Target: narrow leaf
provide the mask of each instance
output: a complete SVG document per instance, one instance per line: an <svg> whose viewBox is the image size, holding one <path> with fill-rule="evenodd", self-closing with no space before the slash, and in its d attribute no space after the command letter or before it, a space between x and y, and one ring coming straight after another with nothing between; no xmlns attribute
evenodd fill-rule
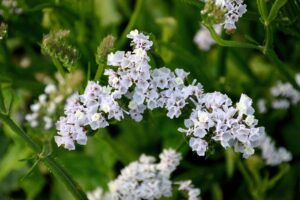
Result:
<svg viewBox="0 0 300 200"><path fill-rule="evenodd" d="M276 19L277 16L279 11L288 1L286 0L276 0L272 7L268 17L268 21L269 23Z"/></svg>

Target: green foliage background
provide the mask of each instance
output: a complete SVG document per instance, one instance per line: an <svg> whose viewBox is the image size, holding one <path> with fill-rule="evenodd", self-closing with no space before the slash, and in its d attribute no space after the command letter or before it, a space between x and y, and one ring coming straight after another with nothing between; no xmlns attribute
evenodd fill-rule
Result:
<svg viewBox="0 0 300 200"><path fill-rule="evenodd" d="M0 80L6 106L13 97L11 116L15 120L29 112L29 106L43 91L44 85L35 78L38 72L52 76L57 71L50 57L43 55L40 48L43 36L54 30L65 29L70 30L69 43L76 47L80 55L77 67L85 73L85 80L81 85L81 91L85 86L86 80L95 75L98 67L95 54L102 39L109 34L116 36L116 49L127 49L129 45L125 37L128 30L136 28L151 35L154 45L151 55L151 62L154 67L166 66L172 69L179 68L189 71L191 80L196 79L203 84L205 91L221 91L237 101L241 93L247 94L255 102L262 97L268 97L269 88L278 80L290 81L270 59L258 50L216 46L209 52L200 51L193 42L193 38L200 25L201 20L200 11L203 6L201 2L193 0L32 0L18 0L19 5L25 10L20 15L5 13L0 20L8 25L7 37L0 41ZM255 192L268 177L273 177L285 171L277 182L269 188L264 197L266 199L300 199L300 105L287 110L270 110L265 114L256 114L260 125L265 126L268 134L275 140L277 145L284 146L293 153L293 159L290 163L279 167L265 167L259 157L255 156L246 161L230 151L226 151L217 148L205 158L201 158L189 150L187 145L180 149L184 156L182 163L174 175L175 179L192 179L195 185L201 189L203 199L252 199L251 190ZM53 140L48 150L79 184L87 192L99 186L106 188L108 182L116 177L125 164L136 159L143 153L157 156L164 147L178 147L185 138L177 131L178 125L182 126L183 120L169 120L162 111L156 111L151 113L147 113L143 122L138 123L128 120L116 123L90 137L87 146L77 146L76 151L69 152L56 146ZM41 161L33 169L32 167L36 161L34 152L6 125L0 124L0 199L73 199L67 188L50 173ZM274 43L272 47L284 64L283 68L292 76L300 70L300 22L300 2L296 0L288 0L277 16L272 26ZM256 1L246 0L248 11L239 21L236 33L223 36L227 39L244 42L255 41L262 45L265 38L265 31L260 19ZM51 133L47 133L42 130L31 128L22 120L19 125L41 145L45 145L41 139L45 134L55 134L55 129ZM244 177L240 167L241 162L251 176L258 173L261 180L260 184L248 182ZM20 60L24 57L30 58L32 64L27 68L20 67ZM273 5L274 0L267 2L268 10Z"/></svg>

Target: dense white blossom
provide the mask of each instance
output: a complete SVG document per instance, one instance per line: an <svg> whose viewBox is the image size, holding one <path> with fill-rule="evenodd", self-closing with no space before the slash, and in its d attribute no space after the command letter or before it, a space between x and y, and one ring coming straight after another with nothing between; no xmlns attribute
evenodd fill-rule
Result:
<svg viewBox="0 0 300 200"><path fill-rule="evenodd" d="M108 192L104 193L102 189L98 188L93 192L89 192L88 195L89 200L135 200L148 199L146 200L160 199L164 197L171 197L174 184L179 184L178 190L188 192L188 200L195 200L200 199L200 190L195 188L190 181L180 182L173 182L170 178L172 172L176 169L180 162L181 158L181 154L172 149L165 149L160 155L160 162L157 163L155 157L144 155L140 156L139 160L135 161L131 163L122 170L119 176L108 184L109 188Z"/></svg>
<svg viewBox="0 0 300 200"><path fill-rule="evenodd" d="M61 117L57 123L58 136L55 136L55 140L58 145L59 146L63 145L66 149L73 150L75 149L74 141L76 141L78 144L85 145L87 141L86 131L85 126L89 126L92 130L96 130L100 128L103 128L109 125L107 120L112 119L121 120L123 117L123 112L111 94L111 89L108 87L103 87L98 84L94 82L90 81L82 95L76 93L70 97L67 101L65 108L66 117Z"/></svg>
<svg viewBox="0 0 300 200"><path fill-rule="evenodd" d="M247 11L247 7L245 3L244 5L244 0L205 0L206 4L206 5L202 11L201 10L202 15L206 15L210 18L213 18L213 20L216 24L223 25L226 30L230 32L236 29L236 23L238 22L239 18L243 16Z"/></svg>
<svg viewBox="0 0 300 200"><path fill-rule="evenodd" d="M254 116L254 110L252 106L252 100L246 95L242 94L239 101L234 105L228 96L219 92L205 93L203 91L202 85L195 80L191 84L187 84L186 80L189 73L181 69L176 69L173 71L165 67L152 69L149 63L150 59L147 53L152 45L149 37L135 30L130 32L127 37L131 39L133 50L128 52L120 51L109 54L107 62L111 67L105 70L104 74L108 77L108 86L101 86L96 82L90 81L82 95L77 94L71 99L67 103L65 107L65 116L61 117L57 124L58 134L55 138L58 145L61 145L70 150L75 148L74 143L85 144L87 139L86 134L89 129L95 130L109 126L109 119L122 120L126 115L137 121L141 121L146 110L152 110L158 108L162 108L167 111L166 115L171 119L180 117L183 109L186 109L188 104L193 108L189 118L184 121L185 128L180 128L179 131L185 133L189 140L189 144L194 152L195 150L199 156L204 156L206 152L210 147L211 141L218 143L225 148L232 147L237 152L241 152L246 159L254 153L254 148L258 145L260 137L263 132L263 128L257 127L258 122Z"/></svg>
<svg viewBox="0 0 300 200"><path fill-rule="evenodd" d="M243 5L243 0L225 0L225 7L227 11L225 14L224 27L227 30L232 30L236 29L236 25L235 24L239 19L241 17L246 13L247 9L246 9L247 7L244 3Z"/></svg>
<svg viewBox="0 0 300 200"><path fill-rule="evenodd" d="M254 153L254 149L258 144L263 129L256 127L258 121L253 117L254 110L252 107L252 100L244 94L241 97L239 102L234 107L230 98L227 96L218 92L207 93L197 102L197 106L193 111L188 119L185 120L185 125L186 129L181 128L180 131L184 132L191 137L190 144L192 150L196 151L199 156L204 156L206 151L208 150L208 142L212 140L217 141L225 148L229 147L233 147L237 152L241 152L245 158L247 158Z"/></svg>

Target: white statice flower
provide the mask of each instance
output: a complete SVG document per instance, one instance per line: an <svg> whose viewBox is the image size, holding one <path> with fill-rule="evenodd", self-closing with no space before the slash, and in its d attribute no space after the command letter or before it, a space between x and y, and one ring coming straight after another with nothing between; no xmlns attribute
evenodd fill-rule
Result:
<svg viewBox="0 0 300 200"><path fill-rule="evenodd" d="M89 81L84 93L80 95L76 93L71 96L67 101L65 108L65 117L60 118L57 123L58 136L55 136L55 140L58 146L64 146L66 149L73 150L75 149L74 142L77 142L78 144L85 145L87 141L87 135L86 137L87 127L93 130L98 130L96 129L107 127L109 124L107 120L111 119L120 120L123 118L123 111L110 93L110 88L100 86L97 82Z"/></svg>
<svg viewBox="0 0 300 200"><path fill-rule="evenodd" d="M142 155L139 160L131 163L125 168L122 170L120 175L113 181L109 183L109 191L113 197L116 197L116 199L130 199L134 200L143 199L159 199L163 197L171 197L172 193L172 182L170 179L170 175L177 167L179 163L181 156L173 150L166 150L160 155L161 159L160 163L155 163L155 158L151 156Z"/></svg>
<svg viewBox="0 0 300 200"><path fill-rule="evenodd" d="M151 110L159 108L166 110L166 116L172 119L180 117L183 111L188 105L194 107L189 118L185 120L185 128L178 129L189 137L189 144L193 151L196 151L199 156L204 156L212 140L225 148L232 147L237 152L241 152L245 158L253 154L263 129L257 127L257 121L254 116L254 110L252 107L252 100L247 96L242 94L239 102L235 106L227 95L218 92L208 93L204 93L202 85L195 80L190 84L186 83L189 73L180 68L173 71L165 67L151 69L148 53L152 44L148 36L135 30L129 33L128 36L131 40L132 51L118 51L108 55L108 63L111 67L105 70L104 74L108 77L108 86L101 86L96 82L90 81L82 95L75 95L75 100L68 101L65 107L65 116L61 117L57 124L58 134L56 137L57 145L61 145L70 150L74 149L74 143L86 144L86 134L87 130L96 130L100 128L104 128L109 125L111 119L122 120L124 116L129 116L134 120L140 122L143 118L143 113L147 110ZM128 105L123 103L128 101Z"/></svg>
<svg viewBox="0 0 300 200"><path fill-rule="evenodd" d="M183 191L188 193L188 200L195 200L200 199L200 190L195 188L190 181L186 182L173 182L171 179L171 173L176 170L180 162L181 158L181 154L172 149L165 149L160 155L160 162L157 163L155 157L144 155L140 156L139 160L132 162L122 170L119 176L108 184L109 188L109 191L103 192L102 188L98 188L94 191L87 194L89 200L139 200L144 199L151 200L164 198L172 196L172 185L179 185L178 190Z"/></svg>
<svg viewBox="0 0 300 200"><path fill-rule="evenodd" d="M243 0L225 0L225 5L227 12L225 13L224 28L227 30L234 30L236 29L236 25L235 24L239 19L241 17L247 12L247 6L245 5Z"/></svg>
<svg viewBox="0 0 300 200"><path fill-rule="evenodd" d="M215 91L214 93L207 93L196 103L197 107L194 109L189 118L185 120L185 129L181 128L178 130L187 134L186 135L190 137L189 143L193 151L196 151L199 156L204 156L208 148L208 142L211 140L218 142L225 148L229 147L233 147L236 152L241 152L246 159L254 153L254 148L257 147L261 135L263 130L262 128L256 127L258 121L253 117L254 110L252 107L252 100L244 94L242 94L239 102L234 107L231 100L228 96Z"/></svg>
<svg viewBox="0 0 300 200"><path fill-rule="evenodd" d="M181 181L174 183L179 185L178 188L179 191L183 191L187 193L188 197L188 200L201 200L200 193L201 195L201 193L200 189L194 187L194 185L193 185L191 180L187 180L185 181Z"/></svg>
<svg viewBox="0 0 300 200"><path fill-rule="evenodd" d="M280 147L277 149L274 144L274 141L270 140L272 139L265 134L264 134L260 141L259 147L257 148L261 149L262 153L262 157L265 161L267 165L274 166L278 165L284 162L288 162L292 160L292 154L283 147Z"/></svg>
<svg viewBox="0 0 300 200"><path fill-rule="evenodd" d="M197 32L194 38L194 42L200 50L207 51L209 51L214 44L216 43L212 37L209 31L206 27L202 25L200 29ZM222 31L222 26L220 25L214 25L214 28L217 34L220 35Z"/></svg>
<svg viewBox="0 0 300 200"><path fill-rule="evenodd" d="M205 0L206 3L204 8L201 12L201 14L213 19L209 21L213 21L216 24L224 26L224 29L228 31L229 32L234 31L236 28L236 24L241 17L247 12L247 7L245 3L244 5L244 0Z"/></svg>

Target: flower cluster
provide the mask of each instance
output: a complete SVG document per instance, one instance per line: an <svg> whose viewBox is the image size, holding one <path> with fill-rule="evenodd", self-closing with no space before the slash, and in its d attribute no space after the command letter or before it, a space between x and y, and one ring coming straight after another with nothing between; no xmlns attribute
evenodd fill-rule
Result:
<svg viewBox="0 0 300 200"><path fill-rule="evenodd" d="M55 138L57 145L61 145L70 150L75 149L74 141L80 144L86 144L86 131L90 128L94 130L108 126L109 122L107 120L112 119L121 120L125 115L130 115L133 120L142 121L144 111L147 109L152 110L156 108L163 108L167 110L167 116L172 119L178 117L182 114L182 110L189 104L195 106L189 119L185 120L186 129L178 129L190 138L190 146L202 157L208 148L208 141L212 140L220 143L224 147L234 147L235 151L243 153L245 158L253 154L261 133L261 128L256 128L257 122L253 116L254 110L251 105L252 101L248 96L242 95L239 103L234 107L230 98L225 95L218 92L212 93L203 93L202 85L195 80L191 84L187 84L186 80L188 73L181 69L177 69L173 72L169 69L164 67L155 69L151 69L147 52L152 45L149 37L135 30L129 33L128 38L132 39L133 51L124 52L120 51L108 55L108 64L113 67L105 70L104 74L108 76L108 86L100 86L98 83L90 82L82 95L76 94L73 99L68 102L65 108L65 116L60 118L57 124L58 134ZM124 105L124 101L129 103Z"/></svg>
<svg viewBox="0 0 300 200"><path fill-rule="evenodd" d="M270 92L271 100L270 104L273 109L287 109L291 107L292 105L296 105L299 103L300 99L300 92L296 89L293 86L293 85L287 82L278 81L275 85L270 88ZM268 103L267 99L258 99L257 106L258 108L260 113L264 113L267 112L267 103ZM295 76L295 80L298 85L300 86L300 75L298 72Z"/></svg>
<svg viewBox="0 0 300 200"><path fill-rule="evenodd" d="M194 38L194 41L198 48L204 51L207 51L211 49L211 48L215 43L214 39L212 38L210 33L208 29L204 26L202 25L201 27L196 34ZM215 28L216 33L220 35L222 30L222 29L221 25L214 25L214 30Z"/></svg>
<svg viewBox="0 0 300 200"><path fill-rule="evenodd" d="M227 32L231 32L235 30L236 29L236 25L235 25L239 19L241 17L245 14L247 10L247 6L245 5L243 0L205 0L206 3L204 8L201 12L201 13L206 21L212 24L218 24L223 25Z"/></svg>
<svg viewBox="0 0 300 200"><path fill-rule="evenodd" d="M179 128L179 130L186 133L191 138L189 143L192 149L200 156L204 156L208 148L208 142L212 140L217 141L225 148L233 146L236 152L241 152L245 158L247 158L254 153L254 149L258 144L263 131L262 127L256 127L258 121L253 117L254 111L252 107L252 100L243 93L239 101L234 108L231 100L228 96L215 91L214 93L205 93L200 100L196 103L196 107L191 114L189 119L184 120L186 129Z"/></svg>
<svg viewBox="0 0 300 200"><path fill-rule="evenodd" d="M258 148L261 149L262 155L262 157L265 161L267 165L274 166L278 165L284 162L288 162L292 160L292 156L290 152L289 152L283 147L279 147L277 150L276 148L273 141L272 142L271 138L264 134L263 137L262 137Z"/></svg>
<svg viewBox="0 0 300 200"><path fill-rule="evenodd" d="M58 61L62 63L62 64L66 69L70 71L77 63L79 58L79 54L76 48L68 44L67 39L71 31L67 30L58 30L60 31L52 32L44 36L43 39L41 47L43 53L50 56Z"/></svg>
<svg viewBox="0 0 300 200"><path fill-rule="evenodd" d="M56 113L59 108L60 104L65 103L66 99L74 90L82 79L82 73L78 71L70 74L65 78L62 77L58 74L56 74L56 79L58 83L57 85L54 80L46 80L47 84L44 90L44 94L39 95L38 99L35 103L30 106L31 113L26 115L25 118L26 120L32 128L37 128L35 127L41 126L43 129L48 130L52 128L54 123L57 119Z"/></svg>
<svg viewBox="0 0 300 200"><path fill-rule="evenodd" d="M68 100L65 109L66 117L61 117L57 123L58 135L59 136L55 136L55 140L59 147L61 145L70 150L74 150L75 146L74 141L75 141L79 144L85 145L87 141L86 132L83 126L90 126L91 129L94 130L108 126L107 120L112 118L120 121L123 117L123 112L111 94L111 89L108 87L103 87L98 84L94 82L90 81L87 86L83 95L80 95L76 93L71 96Z"/></svg>
<svg viewBox="0 0 300 200"><path fill-rule="evenodd" d="M128 166L121 170L121 174L114 180L109 183L109 192L104 193L102 189L98 189L91 193L87 193L90 200L110 200L108 199L114 200L123 199L121 200L159 199L163 197L172 197L172 184L179 184L179 190L188 192L189 196L189 200L199 200L200 190L194 188L190 181L185 181L178 183L174 183L170 180L170 176L172 172L176 169L179 164L181 159L181 155L172 149L165 149L160 155L160 162L158 163L155 162L155 158L151 156L142 155L139 160L131 163Z"/></svg>

